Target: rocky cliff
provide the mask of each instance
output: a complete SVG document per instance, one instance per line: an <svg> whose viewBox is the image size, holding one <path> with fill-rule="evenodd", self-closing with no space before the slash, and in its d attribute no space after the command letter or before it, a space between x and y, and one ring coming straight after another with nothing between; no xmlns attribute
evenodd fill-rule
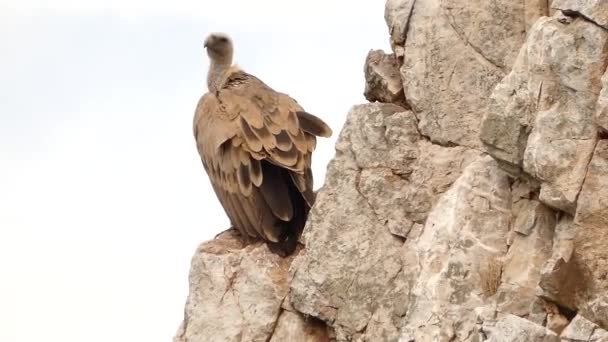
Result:
<svg viewBox="0 0 608 342"><path fill-rule="evenodd" d="M230 341L608 341L608 63L608 0L426 0L387 0L386 16L393 52L371 51L365 63L366 98L373 102L352 108L336 145L336 151L301 240L303 247L292 257L284 259L270 253L263 244L243 245L231 230L200 246L193 258L184 320L174 340L179 342Z"/></svg>

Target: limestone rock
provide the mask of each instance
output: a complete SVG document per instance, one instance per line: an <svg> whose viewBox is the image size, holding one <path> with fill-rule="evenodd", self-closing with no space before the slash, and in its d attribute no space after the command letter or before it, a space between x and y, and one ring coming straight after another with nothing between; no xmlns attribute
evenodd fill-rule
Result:
<svg viewBox="0 0 608 342"><path fill-rule="evenodd" d="M498 321L493 329L488 332L489 335L488 342L527 342L531 341L546 342L558 342L559 340L558 335L546 328L540 325L535 324L523 318L512 315L507 315Z"/></svg>
<svg viewBox="0 0 608 342"><path fill-rule="evenodd" d="M579 225L570 216L563 216L556 227L556 237L554 241L553 255L543 267L540 284L542 291L541 295L565 307L577 311L603 328L608 327L607 321L608 317L607 311L608 285L605 280L608 271L606 245L607 241L606 232L607 226Z"/></svg>
<svg viewBox="0 0 608 342"><path fill-rule="evenodd" d="M317 317L329 323L335 331L338 339L359 337L371 340L390 340L397 337L401 319L407 306L406 299L418 267L416 256L410 254L416 240L409 235L422 227L428 213L441 194L458 178L461 169L479 156L479 152L458 147L449 148L433 145L419 137L414 114L394 105L380 104L370 104L354 107L349 114L336 146L337 154L328 167L326 182L313 207L303 237L306 252L299 256L294 263L294 278L291 284L291 300L295 309L305 314ZM410 249L404 251L404 237Z"/></svg>
<svg viewBox="0 0 608 342"><path fill-rule="evenodd" d="M277 323L276 327L269 342L282 342L286 341L293 342L329 342L330 338L325 324L312 318L305 319L302 315L290 311L284 310L279 317Z"/></svg>
<svg viewBox="0 0 608 342"><path fill-rule="evenodd" d="M287 294L288 288L287 278L289 266L293 258L282 258L270 252L263 242L244 246L235 231L231 230L222 234L215 239L200 245L192 259L190 278L190 291L184 312L184 322L175 340L184 342L215 341L269 341L281 309L281 304Z"/></svg>
<svg viewBox="0 0 608 342"><path fill-rule="evenodd" d="M582 272L579 265L573 257L574 241L574 237L576 233L576 227L573 225L572 218L568 216L564 216L559 221L555 229L555 235L551 259L546 262L541 271L541 278L539 284L543 291L542 296L567 308L574 310L576 307L576 302L577 293L582 291L582 284L580 280L582 276Z"/></svg>
<svg viewBox="0 0 608 342"><path fill-rule="evenodd" d="M578 206L575 218L575 222L590 229L594 227L608 234L608 216L605 214L608 213L608 140L601 140L597 145L593 156L588 166L586 177L579 197Z"/></svg>
<svg viewBox="0 0 608 342"><path fill-rule="evenodd" d="M389 28L391 45L396 56L399 59L403 58L404 53L404 49L403 49L407 34L409 22L411 17L415 0L387 0L385 7L385 19Z"/></svg>
<svg viewBox="0 0 608 342"><path fill-rule="evenodd" d="M589 166L583 187L581 192L574 222L577 227L574 239L574 255L582 270L586 291L580 294L578 306L581 313L604 328L608 329L608 207L608 140L601 140L598 144Z"/></svg>
<svg viewBox="0 0 608 342"><path fill-rule="evenodd" d="M564 329L569 323L569 322L566 317L560 314L550 314L548 315L547 316L547 329L548 329L558 334L562 332Z"/></svg>
<svg viewBox="0 0 608 342"><path fill-rule="evenodd" d="M537 299L536 292L541 276L541 270L552 254L553 241L556 213L536 200L523 199L514 205L515 222L512 230L513 238L504 262L501 284L498 290L498 311L511 313L520 316L529 316L533 311Z"/></svg>
<svg viewBox="0 0 608 342"><path fill-rule="evenodd" d="M569 323L569 321L560 311L558 307L553 303L549 302L545 304L545 308L547 315L546 327L559 335Z"/></svg>
<svg viewBox="0 0 608 342"><path fill-rule="evenodd" d="M529 31L536 21L541 17L550 15L549 2L551 1L543 0L528 0L524 2L525 9L525 13L526 31Z"/></svg>
<svg viewBox="0 0 608 342"><path fill-rule="evenodd" d="M379 102L400 104L404 106L406 104L401 80L399 72L399 66L394 54L387 54L380 50L370 50L366 59L364 68L366 84L364 94L367 100L371 102Z"/></svg>
<svg viewBox="0 0 608 342"><path fill-rule="evenodd" d="M567 13L575 12L573 14L581 15L585 17L589 20L602 27L608 30L608 1L604 0L552 0L551 7Z"/></svg>
<svg viewBox="0 0 608 342"><path fill-rule="evenodd" d="M507 175L501 170L493 159L485 156L468 165L461 176L441 198L429 215L422 234L416 245L420 270L410 294L410 303L405 320L403 331L404 336L410 336L417 341L443 341L454 340L463 341L476 332L476 315L474 309L485 304L483 283L489 280L484 277L491 277L490 281L499 283L501 275L499 265L496 272L486 274L479 272L489 260L499 260L507 252L506 237L509 230L511 194Z"/></svg>
<svg viewBox="0 0 608 342"><path fill-rule="evenodd" d="M601 127L604 131L604 133L608 133L608 70L602 78L602 89L598 99L596 117L596 124Z"/></svg>
<svg viewBox="0 0 608 342"><path fill-rule="evenodd" d="M548 205L574 214L578 194L585 176L586 168L597 140L597 130L593 120L595 105L600 88L600 77L605 69L608 58L608 32L581 18L576 18L569 23L562 23L558 17L540 19L532 29L512 71L496 88L492 95L490 109L483 123L480 137L490 154L515 169L522 169L541 183L540 200Z"/></svg>
<svg viewBox="0 0 608 342"><path fill-rule="evenodd" d="M478 139L480 121L487 108L489 96L493 88L509 70L525 37L526 27L524 0L478 0L466 2L455 0L405 1L392 0L386 3L386 16L394 51L398 56L403 55L401 73L404 84L405 97L419 119L419 128L422 134L429 137L434 142L444 145L456 144L471 147L481 146Z"/></svg>
<svg viewBox="0 0 608 342"><path fill-rule="evenodd" d="M602 329L592 322L580 315L576 315L560 336L562 341L567 342L596 342L602 339L608 340L608 331Z"/></svg>

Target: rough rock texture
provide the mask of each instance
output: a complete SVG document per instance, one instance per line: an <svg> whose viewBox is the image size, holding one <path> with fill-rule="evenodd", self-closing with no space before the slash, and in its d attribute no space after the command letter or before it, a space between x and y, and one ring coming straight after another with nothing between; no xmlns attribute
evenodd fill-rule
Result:
<svg viewBox="0 0 608 342"><path fill-rule="evenodd" d="M190 294L176 342L223 341L468 341L608 341L608 37L606 0L427 0L387 0L385 13L393 54L372 50L365 62L366 98L374 103L355 106L349 113L336 145L336 151L304 231L298 254L284 260L270 253L263 244L243 245L232 231L201 245L192 260Z"/></svg>
<svg viewBox="0 0 608 342"><path fill-rule="evenodd" d="M385 15L391 34L391 42L397 56L403 58L401 73L404 84L405 96L418 118L420 131L433 141L443 145L455 144L472 147L479 147L478 133L480 121L486 109L489 96L495 86L509 70L525 37L526 27L525 0L499 0L495 1L481 0L470 1L444 0L417 1L413 0L387 1Z"/></svg>
<svg viewBox="0 0 608 342"><path fill-rule="evenodd" d="M416 130L416 120L412 113L394 105L369 104L355 107L350 113L336 146L336 156L329 166L323 190L319 194L303 239L306 246L291 284L291 300L296 310L331 323L339 338L346 336L365 337L370 340L396 338L401 316L405 315L406 303L394 304L406 297L417 263L404 255L403 241L417 223L423 222L440 194L447 190L460 173L459 169L471 162L480 153L460 148L445 148L433 145L420 138Z"/></svg>
<svg viewBox="0 0 608 342"><path fill-rule="evenodd" d="M574 219L575 233L573 241L574 258L581 271L584 285L578 296L575 306L584 316L596 322L602 326L608 328L608 195L608 140L601 140L596 147L595 152L589 165L587 175L580 194L576 215Z"/></svg>
<svg viewBox="0 0 608 342"><path fill-rule="evenodd" d="M552 18L541 18L533 27L512 71L496 88L492 96L491 109L485 119L480 136L490 154L502 162L506 169L524 178L530 177L540 184L539 201L567 213L558 226L558 230L562 232L553 249L553 256L544 267L541 285L546 296L571 309L582 310L589 317L608 324L608 306L605 280L608 268L605 236L608 230L606 188L606 141L602 140L598 143L598 128L595 122L601 122L604 100L601 77L608 64L608 31L581 17L568 17L557 15ZM570 215L576 215L574 222Z"/></svg>
<svg viewBox="0 0 608 342"><path fill-rule="evenodd" d="M594 228L605 229L608 225L608 140L601 140L595 148L595 152L588 166L586 177L579 197L578 206L575 218L575 223L585 227L589 230Z"/></svg>
<svg viewBox="0 0 608 342"><path fill-rule="evenodd" d="M185 307L183 327L174 341L268 341L274 329L281 310L281 305L287 294L288 288L287 276L292 257L284 259L269 252L266 246L260 243L244 246L233 229L211 241L201 244L193 256L190 277L190 293Z"/></svg>
<svg viewBox="0 0 608 342"><path fill-rule="evenodd" d="M476 331L476 314L474 309L484 305L485 296L490 295L484 287L484 282L490 280L496 283L500 280L500 259L507 251L506 238L509 228L511 194L508 177L491 157L482 157L467 167L462 175L441 198L427 219L423 232L416 245L417 259L420 266L417 279L411 289L410 302L403 330L403 335L416 341L428 340L434 341L465 340ZM485 270L493 262L498 263L497 272L493 273Z"/></svg>
<svg viewBox="0 0 608 342"><path fill-rule="evenodd" d="M608 341L608 331L602 329L592 322L581 316L577 315L570 323L561 334L560 337L562 341L573 342L581 342Z"/></svg>
<svg viewBox="0 0 608 342"><path fill-rule="evenodd" d="M293 342L325 342L330 340L329 335L325 323L311 318L305 318L300 314L292 311L284 310L278 318L275 329L269 342L282 342L286 341Z"/></svg>
<svg viewBox="0 0 608 342"><path fill-rule="evenodd" d="M403 90L403 84L400 79L398 62L394 54L387 54L380 50L370 50L366 59L364 68L366 84L364 94L367 100L371 102L394 103L404 106L406 103Z"/></svg>
<svg viewBox="0 0 608 342"><path fill-rule="evenodd" d="M494 327L491 328L485 327L485 334L489 335L488 342L528 342L532 341L545 342L559 342L559 337L555 333L544 327L527 320L514 315L509 314L498 321Z"/></svg>
<svg viewBox="0 0 608 342"><path fill-rule="evenodd" d="M553 0L551 5L554 9L558 9L568 13L584 16L588 20L608 30L608 1L604 0Z"/></svg>
<svg viewBox="0 0 608 342"><path fill-rule="evenodd" d="M516 174L522 170L541 183L540 200L553 207L574 214L576 207L576 200L584 179L587 165L597 142L597 128L594 121L596 103L601 87L600 79L608 62L608 32L581 18L554 17L540 19L533 27L512 71L496 88L491 97L490 110L484 120L480 136L490 154L502 162Z"/></svg>
<svg viewBox="0 0 608 342"><path fill-rule="evenodd" d="M596 118L596 124L605 132L603 133L608 133L608 70L602 78L602 89L598 99Z"/></svg>
<svg viewBox="0 0 608 342"><path fill-rule="evenodd" d="M534 199L519 197L514 191L511 217L512 223L512 228L507 240L511 246L504 258L501 283L497 291L497 300L498 310L502 312L509 312L521 316L531 316L538 312L536 307L540 304L536 297L537 288L541 275L541 271L545 262L551 257L555 225L555 212ZM542 323L546 315L542 315L537 320L531 319L537 323Z"/></svg>

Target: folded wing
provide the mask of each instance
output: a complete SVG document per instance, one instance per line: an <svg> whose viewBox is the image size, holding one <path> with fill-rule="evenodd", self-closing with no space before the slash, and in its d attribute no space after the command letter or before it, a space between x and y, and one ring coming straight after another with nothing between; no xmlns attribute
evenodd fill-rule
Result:
<svg viewBox="0 0 608 342"><path fill-rule="evenodd" d="M266 240L288 254L295 248L295 243L304 225L309 210L314 201L313 180L311 169L311 157L316 145L316 136L327 137L332 134L331 129L320 119L306 112L289 96L276 92L254 77L237 69L229 78L225 86L215 94L206 94L199 103L195 117L194 132L199 153L217 196L234 226L244 235Z"/></svg>

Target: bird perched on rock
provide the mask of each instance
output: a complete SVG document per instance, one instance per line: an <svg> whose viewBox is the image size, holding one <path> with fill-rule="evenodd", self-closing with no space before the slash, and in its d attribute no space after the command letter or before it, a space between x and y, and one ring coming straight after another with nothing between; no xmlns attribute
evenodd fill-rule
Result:
<svg viewBox="0 0 608 342"><path fill-rule="evenodd" d="M206 38L204 46L211 61L207 78L208 92L199 100L194 117L194 134L198 151L215 192L233 226L247 239L264 239L272 251L283 256L291 254L294 250L315 197L311 167L311 157L316 145L316 137L330 137L333 131L322 120L304 111L298 103L287 95L275 91L253 75L247 73L233 64L233 43L226 34L214 33Z"/></svg>

